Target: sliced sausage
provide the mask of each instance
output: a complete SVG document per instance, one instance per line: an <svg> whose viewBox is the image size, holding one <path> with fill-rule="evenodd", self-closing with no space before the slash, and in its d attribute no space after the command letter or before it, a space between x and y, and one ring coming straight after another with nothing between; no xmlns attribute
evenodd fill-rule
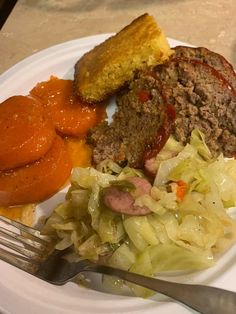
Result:
<svg viewBox="0 0 236 314"><path fill-rule="evenodd" d="M136 216L146 215L151 212L149 208L145 206L140 206L134 205L136 196L137 197L145 194L149 194L151 189L151 185L146 179L137 177L131 177L126 180L134 184L135 190L131 192L124 191L117 186L110 186L104 189L102 202L103 202L105 206L116 212L123 214L130 215L138 215Z"/></svg>
<svg viewBox="0 0 236 314"><path fill-rule="evenodd" d="M130 182L135 186L135 190L131 192L132 196L136 198L137 197L146 194L150 194L151 189L152 187L150 183L146 179L139 177L130 177L126 179L126 180Z"/></svg>

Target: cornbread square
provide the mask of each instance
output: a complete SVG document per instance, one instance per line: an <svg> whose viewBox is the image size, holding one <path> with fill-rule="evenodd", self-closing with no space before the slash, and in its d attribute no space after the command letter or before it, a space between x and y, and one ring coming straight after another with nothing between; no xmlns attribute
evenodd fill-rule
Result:
<svg viewBox="0 0 236 314"><path fill-rule="evenodd" d="M132 79L136 71L146 69L147 67L156 65L164 62L172 53L166 38L153 17L146 13L139 17L115 35L111 37L87 53L77 62L75 66L74 84L76 94L80 96L83 100L90 102L98 102L103 100L114 93L128 81Z"/></svg>

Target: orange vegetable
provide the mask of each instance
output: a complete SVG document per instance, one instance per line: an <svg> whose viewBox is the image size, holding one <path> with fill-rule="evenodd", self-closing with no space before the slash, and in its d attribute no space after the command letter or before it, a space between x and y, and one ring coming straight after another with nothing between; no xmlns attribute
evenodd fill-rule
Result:
<svg viewBox="0 0 236 314"><path fill-rule="evenodd" d="M3 102L0 106L0 170L5 170L10 169L24 165L34 161L42 157L50 148L56 135L54 127L52 123L45 114L40 103L31 97L21 96L13 96Z"/></svg>
<svg viewBox="0 0 236 314"><path fill-rule="evenodd" d="M4 216L10 219L17 220L21 217L22 211L22 206L17 206L19 207L0 207L0 215Z"/></svg>
<svg viewBox="0 0 236 314"><path fill-rule="evenodd" d="M66 181L70 175L72 166L64 141L58 135L54 141L51 149L40 160L23 167L3 172L0 172L0 206L8 206L21 204L38 202L43 200L55 193Z"/></svg>
<svg viewBox="0 0 236 314"><path fill-rule="evenodd" d="M73 80L67 80L59 79L55 77L51 77L49 81L38 83L30 92L31 95L38 98L43 104L47 112L52 119L58 132L64 135L75 136L79 137L84 136L91 127L93 127L106 117L105 105L100 103L96 105L86 103L81 101L73 92Z"/></svg>
<svg viewBox="0 0 236 314"><path fill-rule="evenodd" d="M27 225L32 226L34 219L35 205L33 204L26 204L28 205L23 205L11 207L1 207L0 205L0 215L1 215L13 220L17 220Z"/></svg>
<svg viewBox="0 0 236 314"><path fill-rule="evenodd" d="M187 191L188 185L187 187L187 183L182 180L177 180L179 181L176 181L177 186L176 193L177 199L180 201L182 201Z"/></svg>
<svg viewBox="0 0 236 314"><path fill-rule="evenodd" d="M66 138L65 141L68 151L70 157L72 161L73 167L87 167L91 166L91 161L92 151L89 145L87 144L85 139L70 138Z"/></svg>

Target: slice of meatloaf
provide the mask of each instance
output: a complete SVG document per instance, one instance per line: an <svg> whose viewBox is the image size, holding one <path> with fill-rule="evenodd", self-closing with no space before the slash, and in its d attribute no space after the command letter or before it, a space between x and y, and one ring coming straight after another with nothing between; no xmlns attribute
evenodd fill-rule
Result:
<svg viewBox="0 0 236 314"><path fill-rule="evenodd" d="M88 141L93 147L93 159L96 164L105 159L110 158L119 163L128 165L134 167L142 167L144 162L144 155L147 149L151 147L156 140L158 131L164 120L165 113L164 109L165 105L158 80L150 75L143 73L131 82L128 88L120 92L117 98L117 110L113 116L113 120L110 125L106 122L93 129L88 136Z"/></svg>
<svg viewBox="0 0 236 314"><path fill-rule="evenodd" d="M191 131L195 128L200 129L205 135L207 144L214 155L223 152L225 156L232 156L236 151L236 96L235 92L225 79L216 70L205 63L191 59L187 60L178 58L174 59L163 65L155 67L157 77L161 80L162 84L163 93L165 93L166 101L174 106L176 110L176 117L174 131L175 138L185 144L189 141Z"/></svg>
<svg viewBox="0 0 236 314"><path fill-rule="evenodd" d="M220 74L230 83L232 87L236 90L236 74L232 66L224 57L217 53L211 51L206 48L202 47L196 47L198 48L182 46L178 46L174 48L174 53L171 58L177 58L179 57L184 58L195 59L207 64L211 66L221 73Z"/></svg>

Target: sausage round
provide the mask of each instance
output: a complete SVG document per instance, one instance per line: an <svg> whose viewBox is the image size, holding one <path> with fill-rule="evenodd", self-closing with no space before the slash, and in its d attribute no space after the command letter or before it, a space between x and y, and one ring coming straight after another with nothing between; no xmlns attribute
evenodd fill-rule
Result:
<svg viewBox="0 0 236 314"><path fill-rule="evenodd" d="M149 208L145 206L141 206L135 205L135 198L142 195L146 194L150 194L151 185L146 179L138 177L131 177L126 179L127 181L131 182L135 186L135 190L130 192L125 191L116 186L110 186L104 189L103 198L103 202L105 206L116 212L123 214L130 215L138 215L136 216L146 215L151 212Z"/></svg>

